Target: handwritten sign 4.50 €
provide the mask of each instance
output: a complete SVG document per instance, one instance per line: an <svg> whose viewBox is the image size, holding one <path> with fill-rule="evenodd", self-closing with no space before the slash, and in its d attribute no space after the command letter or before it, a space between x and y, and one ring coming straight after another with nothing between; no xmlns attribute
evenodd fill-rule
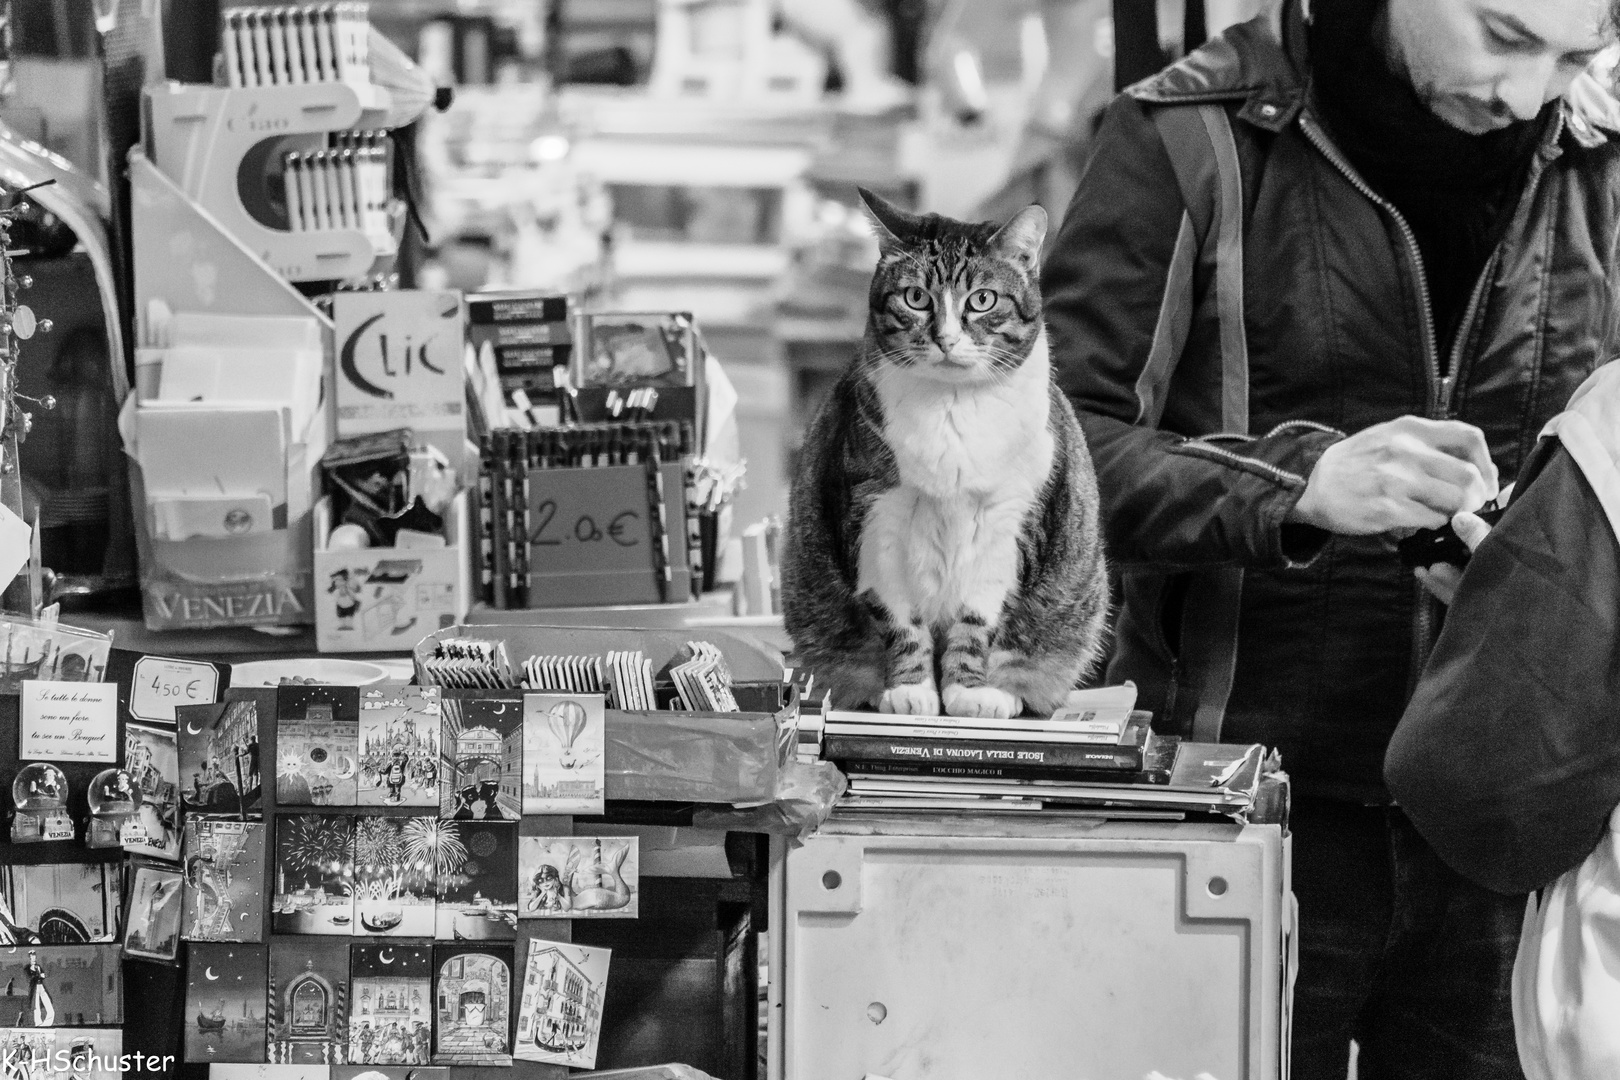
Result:
<svg viewBox="0 0 1620 1080"><path fill-rule="evenodd" d="M220 680L220 670L210 663L143 655L133 666L129 711L133 719L174 725L176 706L213 703L216 699Z"/></svg>
<svg viewBox="0 0 1620 1080"><path fill-rule="evenodd" d="M113 683L24 681L22 685L20 759L101 762L115 762L117 758L117 686Z"/></svg>

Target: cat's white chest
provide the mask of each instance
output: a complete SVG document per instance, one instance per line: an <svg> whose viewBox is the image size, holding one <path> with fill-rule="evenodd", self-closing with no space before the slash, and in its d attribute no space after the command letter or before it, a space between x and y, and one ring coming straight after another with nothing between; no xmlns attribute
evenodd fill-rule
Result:
<svg viewBox="0 0 1620 1080"><path fill-rule="evenodd" d="M969 609L992 621L1018 578L1018 538L1052 469L1054 446L1047 424L1050 405L1044 349L1004 384L971 388L944 386L901 374L877 384L885 415L885 438L896 460L899 484L875 499L863 523L860 564L862 588L872 588L894 614L938 626L954 620Z"/></svg>

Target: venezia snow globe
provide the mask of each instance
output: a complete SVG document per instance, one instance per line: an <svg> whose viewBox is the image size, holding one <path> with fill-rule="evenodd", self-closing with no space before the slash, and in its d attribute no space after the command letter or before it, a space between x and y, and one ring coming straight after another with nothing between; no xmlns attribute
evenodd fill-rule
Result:
<svg viewBox="0 0 1620 1080"><path fill-rule="evenodd" d="M99 773L92 779L88 791L90 819L86 837L87 846L93 848L121 847L122 843L122 828L138 812L141 801L139 791L131 776L122 769L110 768Z"/></svg>
<svg viewBox="0 0 1620 1080"><path fill-rule="evenodd" d="M73 821L67 811L68 783L63 772L57 767L48 763L32 763L22 767L12 782L12 796L16 811L11 833L12 843L22 843L55 840L71 840L74 835Z"/></svg>

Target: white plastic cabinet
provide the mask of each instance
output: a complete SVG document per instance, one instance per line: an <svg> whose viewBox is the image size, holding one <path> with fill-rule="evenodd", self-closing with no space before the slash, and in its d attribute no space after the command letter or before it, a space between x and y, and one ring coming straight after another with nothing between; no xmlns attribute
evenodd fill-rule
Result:
<svg viewBox="0 0 1620 1080"><path fill-rule="evenodd" d="M1060 820L1032 815L963 821L843 819L837 817L795 851L778 844L773 877L770 1080L860 1080L868 1074L901 1080L1140 1080L1154 1072L1178 1080L1286 1080L1287 992L1292 919L1288 841L1278 826Z"/></svg>

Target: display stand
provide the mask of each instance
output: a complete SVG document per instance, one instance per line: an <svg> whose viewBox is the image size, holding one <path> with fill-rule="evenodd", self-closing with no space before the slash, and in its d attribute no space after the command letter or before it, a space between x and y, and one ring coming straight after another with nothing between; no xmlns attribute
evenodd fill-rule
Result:
<svg viewBox="0 0 1620 1080"><path fill-rule="evenodd" d="M967 1080L988 1076L1215 1077L1233 1080L1283 1080L1286 1070L1293 947L1288 838L1282 826L1108 821L1045 812L941 818L837 814L799 849L773 837L769 1080L877 1074Z"/></svg>
<svg viewBox="0 0 1620 1080"><path fill-rule="evenodd" d="M390 233L339 228L292 232L285 207L269 198L267 178L280 174L271 158L279 151L321 148L329 132L382 127L389 103L388 91L378 86L331 82L238 89L171 85L148 92L153 161L195 205L281 277L291 282L360 278L377 271L379 263L392 258L398 248Z"/></svg>

